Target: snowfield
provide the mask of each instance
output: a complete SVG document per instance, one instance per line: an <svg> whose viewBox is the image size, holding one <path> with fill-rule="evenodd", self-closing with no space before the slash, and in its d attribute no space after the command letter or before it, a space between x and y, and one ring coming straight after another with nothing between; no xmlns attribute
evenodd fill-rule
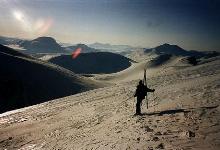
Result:
<svg viewBox="0 0 220 150"><path fill-rule="evenodd" d="M144 62L137 63L124 71L118 73L107 75L101 75L93 78L112 83L112 86L97 89L58 99L15 111L9 112L0 116L0 149L19 149L23 150L36 149L85 149L98 149L102 150L115 149L121 150L128 149L142 149L151 150L155 149L184 150L188 149L205 150L220 150L220 60L218 56L217 58L200 64L196 66L184 65L180 58L174 58L165 64L155 68L151 68L147 69L147 79L149 87L156 89L155 93L148 95L150 109L146 109L146 102L144 101L142 107L143 116L134 116L135 108L135 100L133 96L138 80L143 77L143 72Z"/></svg>

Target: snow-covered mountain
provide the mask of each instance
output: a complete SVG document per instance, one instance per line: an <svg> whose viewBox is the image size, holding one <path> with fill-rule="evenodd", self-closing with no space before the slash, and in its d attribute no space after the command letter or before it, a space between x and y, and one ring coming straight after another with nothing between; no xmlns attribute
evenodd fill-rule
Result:
<svg viewBox="0 0 220 150"><path fill-rule="evenodd" d="M0 36L0 44L3 45L15 45L20 44L23 40L23 39L8 37Z"/></svg>
<svg viewBox="0 0 220 150"><path fill-rule="evenodd" d="M28 41L30 40L28 40L21 42L19 45L25 49L27 50L24 52L33 53L66 53L66 51L58 44L54 38L50 37L40 37L33 40Z"/></svg>
<svg viewBox="0 0 220 150"><path fill-rule="evenodd" d="M87 45L90 47L104 51L115 52L120 53L118 52L129 51L137 48L127 45L115 45L107 44L107 43L105 44L96 42L96 43L91 44Z"/></svg>
<svg viewBox="0 0 220 150"><path fill-rule="evenodd" d="M163 44L159 46L153 48L147 49L144 50L145 53L153 53L151 52L158 54L169 54L177 56L194 56L198 58L203 57L209 57L219 55L219 53L215 51L202 51L190 50L186 50L182 48L177 45L173 45L165 43L166 44Z"/></svg>
<svg viewBox="0 0 220 150"><path fill-rule="evenodd" d="M179 149L184 150L188 149L205 150L219 150L220 140L220 98L220 60L218 56L211 60L207 59L208 62L196 66L178 67L184 65L183 56L174 56L168 58L169 54L160 54L167 56L166 58L157 58L156 63L157 67L147 69L147 83L149 87L155 89L155 93L149 93L147 98L149 107L146 106L147 101L143 99L142 106L142 116L134 116L135 110L136 98L133 97L137 84L143 77L143 70L146 66L146 61L134 64L124 71L113 74L106 74L99 78L101 82L105 82L112 83L112 86L92 90L62 98L25 108L5 113L0 115L0 147L3 149L21 149L25 150L30 149L74 149L78 150L95 149L101 150L110 149L125 150L123 149L156 150L174 150ZM62 86L58 85L57 89L70 90L66 86ZM158 61L163 62L161 65Z"/></svg>

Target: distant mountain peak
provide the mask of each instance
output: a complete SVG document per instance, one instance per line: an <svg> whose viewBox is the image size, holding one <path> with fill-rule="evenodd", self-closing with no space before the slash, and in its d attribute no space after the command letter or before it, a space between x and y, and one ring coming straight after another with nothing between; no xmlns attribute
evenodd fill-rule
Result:
<svg viewBox="0 0 220 150"><path fill-rule="evenodd" d="M166 46L170 46L172 44L166 43L162 44L162 45Z"/></svg>
<svg viewBox="0 0 220 150"><path fill-rule="evenodd" d="M83 54L84 53L96 52L100 51L94 48L92 48L88 46L85 44L80 43L75 45L65 47L65 48L67 51L71 51L71 52L77 49L77 48L81 48Z"/></svg>
<svg viewBox="0 0 220 150"><path fill-rule="evenodd" d="M172 54L177 55L187 55L188 51L187 51L183 49L177 45L173 45L166 43L164 44L163 44L154 48L154 50L158 53Z"/></svg>
<svg viewBox="0 0 220 150"><path fill-rule="evenodd" d="M193 56L197 58L204 57L214 57L220 55L219 53L215 52L208 52L192 51L193 50L189 51L182 48L177 45L173 45L166 43L161 45L160 45L154 48L146 49L143 51L146 53L153 53L161 55L162 54L168 54L178 56Z"/></svg>
<svg viewBox="0 0 220 150"><path fill-rule="evenodd" d="M50 43L56 43L56 40L54 38L50 37L39 37L37 38L31 41L47 42Z"/></svg>
<svg viewBox="0 0 220 150"><path fill-rule="evenodd" d="M28 50L25 52L35 53L65 53L64 49L58 44L54 38L50 37L39 37L35 39L30 41L25 41L20 44L20 46Z"/></svg>
<svg viewBox="0 0 220 150"><path fill-rule="evenodd" d="M164 49L164 47L171 48L182 49L183 51L183 48L182 48L177 45L173 45L168 43L165 43L156 47L155 48L163 47Z"/></svg>
<svg viewBox="0 0 220 150"><path fill-rule="evenodd" d="M85 44L80 43L76 45L76 47L85 48L90 48Z"/></svg>

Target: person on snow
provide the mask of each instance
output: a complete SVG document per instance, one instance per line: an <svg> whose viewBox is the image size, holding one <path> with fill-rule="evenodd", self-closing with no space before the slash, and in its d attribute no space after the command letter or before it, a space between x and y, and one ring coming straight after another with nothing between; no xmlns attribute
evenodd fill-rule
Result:
<svg viewBox="0 0 220 150"><path fill-rule="evenodd" d="M138 85L137 86L137 87L134 97L137 97L136 110L136 114L134 115L141 115L141 108L142 100L146 98L144 97L147 96L147 92L153 92L156 90L154 89L150 89L146 86L144 85L142 80L140 80Z"/></svg>

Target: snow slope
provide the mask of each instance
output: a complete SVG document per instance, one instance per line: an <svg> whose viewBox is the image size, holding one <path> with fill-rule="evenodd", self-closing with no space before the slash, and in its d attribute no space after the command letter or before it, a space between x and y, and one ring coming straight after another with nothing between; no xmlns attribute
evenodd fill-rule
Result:
<svg viewBox="0 0 220 150"><path fill-rule="evenodd" d="M13 112L1 115L0 120L0 147L3 149L98 149L147 149L177 149L218 150L220 147L220 85L220 59L216 58L208 62L195 66L189 66L181 68L157 67L158 71L149 70L148 83L149 87L157 89L155 93L148 96L150 108L147 111L145 100L142 106L143 116L133 116L135 103L133 96L138 79L128 80L123 82L119 81L112 86L93 90L44 103L23 109L17 112ZM180 58L170 62L172 63L179 62ZM144 71L140 72L135 75L142 76ZM144 64L137 64L136 67L140 67Z"/></svg>

